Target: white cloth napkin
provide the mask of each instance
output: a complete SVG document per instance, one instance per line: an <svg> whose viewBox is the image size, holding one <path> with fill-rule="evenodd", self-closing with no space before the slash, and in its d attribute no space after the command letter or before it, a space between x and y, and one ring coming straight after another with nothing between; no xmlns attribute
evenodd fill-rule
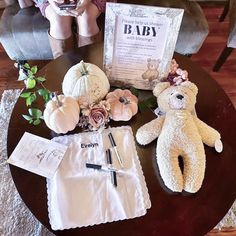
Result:
<svg viewBox="0 0 236 236"><path fill-rule="evenodd" d="M68 150L61 163L56 173L52 179L47 179L48 208L50 223L53 230L60 230L97 224L138 217L146 214L146 210L151 207L151 203L143 174L136 150L132 128L125 126L102 131L102 133L96 132L75 134L75 135L62 136L52 139L55 141L69 146ZM99 164L105 166L107 165L106 161L105 150L111 146L108 136L108 132L112 132L114 138L119 152L124 163L124 167L121 173L117 173L117 185L116 189L111 182L110 173L102 171L86 168L86 163ZM121 169L114 151L112 151L113 167Z"/></svg>

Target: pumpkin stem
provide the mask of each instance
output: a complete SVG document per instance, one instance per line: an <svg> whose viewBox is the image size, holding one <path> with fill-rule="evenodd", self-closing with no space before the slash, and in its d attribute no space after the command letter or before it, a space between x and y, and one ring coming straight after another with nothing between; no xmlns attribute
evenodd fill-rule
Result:
<svg viewBox="0 0 236 236"><path fill-rule="evenodd" d="M120 97L119 100L120 102L125 104L126 105L130 103L130 101L125 97Z"/></svg>
<svg viewBox="0 0 236 236"><path fill-rule="evenodd" d="M80 62L82 67L81 72L82 76L83 76L88 74L88 71L86 69L85 64L83 60L80 61L82 62Z"/></svg>
<svg viewBox="0 0 236 236"><path fill-rule="evenodd" d="M56 99L56 103L59 108L60 106L61 108L62 104L59 100L57 94L57 92L53 92L53 95Z"/></svg>

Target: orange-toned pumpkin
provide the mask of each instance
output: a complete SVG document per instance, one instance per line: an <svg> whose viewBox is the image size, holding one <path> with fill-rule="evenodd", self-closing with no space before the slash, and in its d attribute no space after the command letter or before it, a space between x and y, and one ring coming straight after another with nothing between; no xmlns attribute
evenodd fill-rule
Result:
<svg viewBox="0 0 236 236"><path fill-rule="evenodd" d="M137 113L138 109L138 98L134 95L128 90L127 89L123 90L119 89L114 90L114 91L107 94L106 99L110 104L110 106L111 118L116 121L127 121L129 120Z"/></svg>

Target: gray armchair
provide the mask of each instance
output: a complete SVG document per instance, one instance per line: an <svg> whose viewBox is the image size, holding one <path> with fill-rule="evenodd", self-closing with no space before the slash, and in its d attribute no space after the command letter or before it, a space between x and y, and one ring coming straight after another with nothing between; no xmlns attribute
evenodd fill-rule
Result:
<svg viewBox="0 0 236 236"><path fill-rule="evenodd" d="M8 55L13 60L45 60L53 58L48 39L47 34L49 27L49 22L42 16L37 8L33 6L25 9L20 9L17 3L8 7L4 11L0 23L0 41ZM159 6L183 8L185 10L175 50L182 54L194 54L199 50L208 34L208 24L204 15L200 7L196 2L185 0L133 0L118 0L118 2L134 3L155 6Z"/></svg>
<svg viewBox="0 0 236 236"><path fill-rule="evenodd" d="M42 16L38 8L33 6L28 8L20 9L19 5L16 3L5 9L1 18L0 25L0 41L8 55L12 60L42 60L53 59L52 54L48 39L47 32L49 28L49 21Z"/></svg>
<svg viewBox="0 0 236 236"><path fill-rule="evenodd" d="M228 37L227 44L221 53L216 62L213 68L214 73L215 72L219 71L221 67L225 62L233 50L235 47L236 49L236 1L234 0L230 0L229 3L229 32Z"/></svg>
<svg viewBox="0 0 236 236"><path fill-rule="evenodd" d="M204 14L200 6L197 2L185 0L158 0L156 4L159 6L179 8L184 8L184 14L181 25L179 34L176 45L175 51L181 54L194 54L198 52L206 38L209 33L208 23Z"/></svg>

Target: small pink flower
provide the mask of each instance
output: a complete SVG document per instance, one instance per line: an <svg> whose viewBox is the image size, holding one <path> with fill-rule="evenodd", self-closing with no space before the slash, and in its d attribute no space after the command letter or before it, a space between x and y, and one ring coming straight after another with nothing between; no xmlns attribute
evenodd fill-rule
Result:
<svg viewBox="0 0 236 236"><path fill-rule="evenodd" d="M97 129L102 126L106 123L109 117L109 113L108 112L105 108L104 106L94 105L90 110L90 112L88 116L89 120L89 124L95 129Z"/></svg>
<svg viewBox="0 0 236 236"><path fill-rule="evenodd" d="M172 58L171 62L170 69L169 73L171 74L175 74L178 68L179 68L179 65L174 58L173 60Z"/></svg>

